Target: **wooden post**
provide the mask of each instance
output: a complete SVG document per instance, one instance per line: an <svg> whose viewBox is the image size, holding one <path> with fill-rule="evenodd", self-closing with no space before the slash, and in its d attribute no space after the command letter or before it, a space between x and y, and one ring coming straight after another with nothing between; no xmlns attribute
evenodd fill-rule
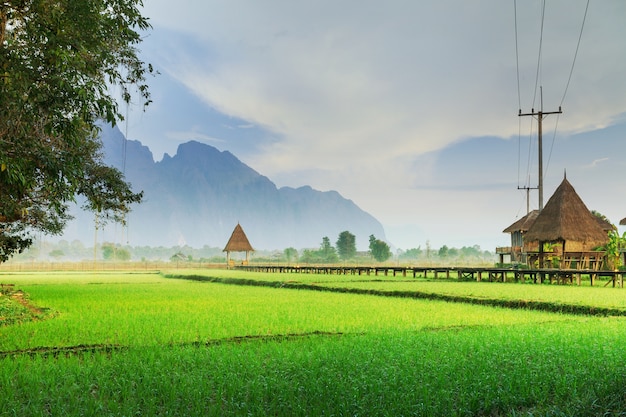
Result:
<svg viewBox="0 0 626 417"><path fill-rule="evenodd" d="M559 110L554 112L543 112L542 88L541 90L541 111L536 112L532 109L531 113L522 114L521 109L519 111L518 116L537 116L538 126L538 167L539 171L538 176L538 182L539 206L539 211L543 210L543 163L542 140L542 122L544 115L554 114L558 114L562 113L560 106Z"/></svg>

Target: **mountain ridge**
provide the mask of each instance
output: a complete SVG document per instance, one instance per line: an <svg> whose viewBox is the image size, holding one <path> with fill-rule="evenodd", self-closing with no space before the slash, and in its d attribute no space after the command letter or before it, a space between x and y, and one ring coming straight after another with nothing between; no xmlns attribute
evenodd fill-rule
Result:
<svg viewBox="0 0 626 417"><path fill-rule="evenodd" d="M370 234L384 240L385 234L381 223L350 200L343 197L336 191L318 191L307 185L299 187L278 187L268 178L242 162L233 154L196 141L191 141L180 144L175 155L165 154L161 161L155 161L152 152L139 141L127 140L117 127L103 126L101 136L105 163L121 170L135 191L144 190L144 202L134 206L127 219L128 225L127 239L129 244L143 246L170 246L186 244L195 247L225 245L235 226L240 223L254 248L262 251L294 247L298 249L319 247L325 235L334 242L342 231L347 230L355 235L358 250L367 250ZM74 214L76 219L68 224L63 239L94 240L94 215L77 210ZM111 240L109 232L101 231L101 238Z"/></svg>

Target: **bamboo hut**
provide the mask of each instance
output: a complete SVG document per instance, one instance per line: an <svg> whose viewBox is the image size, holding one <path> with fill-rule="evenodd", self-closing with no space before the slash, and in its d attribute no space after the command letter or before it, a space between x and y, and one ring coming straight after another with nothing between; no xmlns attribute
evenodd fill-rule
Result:
<svg viewBox="0 0 626 417"><path fill-rule="evenodd" d="M240 224L238 223L234 229L230 238L222 252L226 252L227 264L230 268L234 263L230 258L230 252L245 252L246 256L245 261L246 266L249 263L250 253L254 251L254 250Z"/></svg>
<svg viewBox="0 0 626 417"><path fill-rule="evenodd" d="M512 262L525 262L524 235L537 218L539 211L537 210L533 210L502 231L505 233L511 233L511 246L507 247L497 248L496 252L500 255L500 263L504 263L504 256L509 255ZM536 250L536 248L525 248L537 251Z"/></svg>
<svg viewBox="0 0 626 417"><path fill-rule="evenodd" d="M531 252L531 244L535 244L538 251L533 259L538 261L538 267L551 267L570 268L574 266L578 268L599 268L602 262L604 252L593 250L608 243L608 235L606 230L585 205L565 176L564 179L524 236L524 244L528 252ZM554 245L547 260L559 260L549 264L545 264L544 247L545 243Z"/></svg>

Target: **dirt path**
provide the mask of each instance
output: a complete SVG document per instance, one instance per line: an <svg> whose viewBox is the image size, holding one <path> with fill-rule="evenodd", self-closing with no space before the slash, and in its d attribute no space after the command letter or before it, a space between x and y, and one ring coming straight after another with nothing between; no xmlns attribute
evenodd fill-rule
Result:
<svg viewBox="0 0 626 417"><path fill-rule="evenodd" d="M32 318L34 320L39 320L41 316L46 312L39 308L34 305L25 297L25 293L21 290L16 290L11 293L10 297L17 302L26 308L31 312Z"/></svg>

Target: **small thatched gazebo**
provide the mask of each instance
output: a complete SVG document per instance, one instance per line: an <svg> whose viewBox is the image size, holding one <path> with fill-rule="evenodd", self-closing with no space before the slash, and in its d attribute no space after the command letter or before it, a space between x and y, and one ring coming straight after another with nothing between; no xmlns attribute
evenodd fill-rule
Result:
<svg viewBox="0 0 626 417"><path fill-rule="evenodd" d="M231 266L230 252L245 252L246 254L245 264L249 263L250 252L253 252L254 250L240 224L238 223L233 231L231 236L224 249L223 250L227 255L227 265Z"/></svg>
<svg viewBox="0 0 626 417"><path fill-rule="evenodd" d="M626 225L626 218L622 219L619 223L621 225Z"/></svg>
<svg viewBox="0 0 626 417"><path fill-rule="evenodd" d="M576 261L577 267L589 267L591 262L598 268L604 252L594 251L597 247L605 245L608 241L607 231L585 205L565 176L564 179L524 236L524 245L529 247L533 243L538 246L538 259L540 268L545 266L543 262L544 258L543 247L544 243L556 243L556 252L560 257L560 268L570 268L572 261Z"/></svg>

